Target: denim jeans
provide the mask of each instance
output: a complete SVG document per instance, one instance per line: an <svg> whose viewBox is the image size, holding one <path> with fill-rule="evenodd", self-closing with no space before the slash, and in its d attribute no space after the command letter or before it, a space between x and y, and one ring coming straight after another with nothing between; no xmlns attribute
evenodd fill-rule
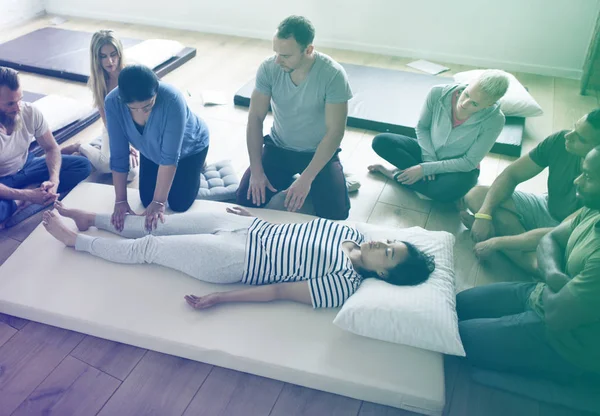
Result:
<svg viewBox="0 0 600 416"><path fill-rule="evenodd" d="M543 319L527 305L529 297L537 283L521 283L505 282L481 286L466 290L457 295L457 310L459 321L459 330L468 361L479 367L504 372L512 372L530 376L537 376L564 382L581 376L584 372L561 356L549 343L546 336L546 325Z"/></svg>
<svg viewBox="0 0 600 416"><path fill-rule="evenodd" d="M12 175L0 177L0 183L8 187L16 189L21 189L33 184L39 184L50 179L45 157L35 157L30 153L22 169ZM66 194L80 182L89 176L91 169L91 164L85 157L77 156L70 156L62 155L62 160L59 181L58 193L62 194ZM6 199L0 199L0 223L6 221L15 211L17 207L15 201ZM36 211L29 209L28 211L33 215ZM37 211L38 211L42 209L41 205Z"/></svg>

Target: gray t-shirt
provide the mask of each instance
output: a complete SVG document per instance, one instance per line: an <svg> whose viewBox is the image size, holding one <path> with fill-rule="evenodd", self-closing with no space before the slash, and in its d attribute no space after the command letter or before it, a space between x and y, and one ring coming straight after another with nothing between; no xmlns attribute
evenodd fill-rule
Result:
<svg viewBox="0 0 600 416"><path fill-rule="evenodd" d="M345 71L341 65L325 54L315 52L316 59L309 73L302 83L297 86L291 81L291 74L284 71L275 61L275 56L264 61L258 69L256 80L256 89L263 94L271 97L271 105L274 118L274 122L271 131L271 137L276 146L296 151L303 151L314 152L325 135L326 131L325 118L325 103L336 104L346 102L353 97Z"/></svg>

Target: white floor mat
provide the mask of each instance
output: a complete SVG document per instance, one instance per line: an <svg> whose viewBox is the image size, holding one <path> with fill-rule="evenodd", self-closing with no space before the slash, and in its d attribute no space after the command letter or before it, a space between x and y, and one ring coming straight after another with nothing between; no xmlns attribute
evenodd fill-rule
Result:
<svg viewBox="0 0 600 416"><path fill-rule="evenodd" d="M206 311L194 311L184 302L183 295L191 293L200 295L224 289L224 287L201 282L178 272L156 266L115 264L66 248L50 236L41 224L0 268L0 312L112 340L329 392L431 415L441 415L444 404L444 382L443 359L441 354L365 338L343 331L332 324L337 310L314 310L310 307L289 302L225 305ZM111 211L114 198L113 187L83 182L63 200L66 206L107 213ZM263 210L260 216L273 221L301 221L309 218L298 214ZM196 201L192 209L224 209L225 204L207 201ZM129 198L134 209L141 207L136 190L130 190ZM89 234L101 233L93 228Z"/></svg>

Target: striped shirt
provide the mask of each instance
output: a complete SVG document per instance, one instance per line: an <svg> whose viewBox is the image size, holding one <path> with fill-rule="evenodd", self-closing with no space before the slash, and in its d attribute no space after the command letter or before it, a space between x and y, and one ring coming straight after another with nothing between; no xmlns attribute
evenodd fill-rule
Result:
<svg viewBox="0 0 600 416"><path fill-rule="evenodd" d="M360 245L365 237L354 228L321 218L306 223L294 224L273 224L257 218L249 228L246 252L246 266L242 281L246 284L259 285L307 280L311 296L313 308L332 307L339 307L356 291L362 279L354 268L349 257L343 252L342 245L343 241L352 241Z"/></svg>

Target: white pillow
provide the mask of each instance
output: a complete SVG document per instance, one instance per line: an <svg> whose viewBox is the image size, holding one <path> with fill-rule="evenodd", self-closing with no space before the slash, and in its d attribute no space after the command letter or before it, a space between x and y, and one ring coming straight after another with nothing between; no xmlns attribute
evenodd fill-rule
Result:
<svg viewBox="0 0 600 416"><path fill-rule="evenodd" d="M510 80L509 87L504 97L499 102L502 110L505 116L524 117L531 117L540 116L544 113L541 107L518 80L514 75L508 73ZM468 84L476 80L484 70L472 70L458 73L454 77L455 81L461 83Z"/></svg>
<svg viewBox="0 0 600 416"><path fill-rule="evenodd" d="M135 45L126 49L124 53L126 64L141 64L153 69L157 67L175 56L186 47L178 41L159 39L149 39Z"/></svg>
<svg viewBox="0 0 600 416"><path fill-rule="evenodd" d="M93 110L91 103L87 104L84 102L76 100L72 98L56 95L48 95L32 103L37 108L40 110L48 124L51 132L54 132L79 120L88 116Z"/></svg>
<svg viewBox="0 0 600 416"><path fill-rule="evenodd" d="M409 242L427 253L435 256L435 269L427 281L417 286L397 286L375 279L366 279L360 286L356 293L347 300L335 318L334 324L343 329L362 336L452 355L465 356L465 352L459 335L456 305L453 252L454 236L444 231L428 231L418 227L403 229L391 229L369 224L354 224L369 240L380 240L395 239Z"/></svg>

